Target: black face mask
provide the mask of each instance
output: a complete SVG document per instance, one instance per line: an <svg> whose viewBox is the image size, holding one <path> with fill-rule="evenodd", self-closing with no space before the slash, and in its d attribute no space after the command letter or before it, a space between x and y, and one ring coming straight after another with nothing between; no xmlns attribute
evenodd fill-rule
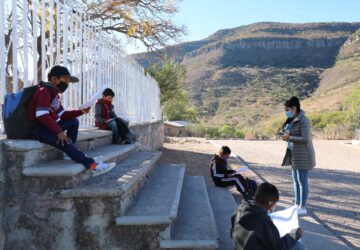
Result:
<svg viewBox="0 0 360 250"><path fill-rule="evenodd" d="M61 81L57 86L57 87L61 93L66 92L64 91L68 88L68 84L65 82Z"/></svg>

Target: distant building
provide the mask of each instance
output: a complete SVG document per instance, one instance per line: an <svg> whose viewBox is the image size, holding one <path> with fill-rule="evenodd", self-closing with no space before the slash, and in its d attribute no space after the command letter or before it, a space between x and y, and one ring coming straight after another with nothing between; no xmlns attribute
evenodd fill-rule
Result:
<svg viewBox="0 0 360 250"><path fill-rule="evenodd" d="M185 121L165 121L164 124L164 130L165 136L176 137L184 137L188 136L187 127L191 124Z"/></svg>

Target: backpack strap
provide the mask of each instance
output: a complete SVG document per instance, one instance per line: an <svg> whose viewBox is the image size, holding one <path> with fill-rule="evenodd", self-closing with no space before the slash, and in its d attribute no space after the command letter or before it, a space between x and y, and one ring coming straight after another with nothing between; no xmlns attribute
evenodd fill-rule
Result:
<svg viewBox="0 0 360 250"><path fill-rule="evenodd" d="M41 81L38 85L39 89L40 87L44 87L47 88L50 92L51 96L51 100L55 99L56 95L56 94L53 93L52 89L54 88L52 84L49 82L45 82Z"/></svg>

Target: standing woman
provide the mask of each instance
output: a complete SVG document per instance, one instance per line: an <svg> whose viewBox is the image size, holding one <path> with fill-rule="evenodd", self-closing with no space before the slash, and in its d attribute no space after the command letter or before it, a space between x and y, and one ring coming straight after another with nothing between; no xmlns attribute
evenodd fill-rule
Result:
<svg viewBox="0 0 360 250"><path fill-rule="evenodd" d="M309 170L312 170L316 166L315 157L315 153L312 140L310 120L305 116L305 112L300 107L300 100L296 97L292 97L291 99L285 102L285 108L287 120L283 126L283 140L288 142L288 145L285 157L282 164L284 166L291 165L292 169L292 177L294 182L295 204L299 207L298 214L301 215L307 214L306 206L308 194L308 176Z"/></svg>

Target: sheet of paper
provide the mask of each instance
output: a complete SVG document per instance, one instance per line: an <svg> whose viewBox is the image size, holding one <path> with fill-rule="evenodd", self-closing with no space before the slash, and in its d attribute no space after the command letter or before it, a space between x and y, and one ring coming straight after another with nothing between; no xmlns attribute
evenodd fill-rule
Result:
<svg viewBox="0 0 360 250"><path fill-rule="evenodd" d="M236 174L240 174L249 170L250 169L246 166L243 166L243 167L237 170L236 169Z"/></svg>
<svg viewBox="0 0 360 250"><path fill-rule="evenodd" d="M298 218L298 214L297 212L298 208L297 206L293 206L288 208L287 209L276 212L270 214L270 216L273 222L277 228L280 234L280 237L282 237L289 233L294 229L297 229L299 226Z"/></svg>
<svg viewBox="0 0 360 250"><path fill-rule="evenodd" d="M94 105L97 101L97 100L101 98L102 96L103 91L107 88L105 86L103 87L96 92L87 102L81 105L80 104L79 110L85 109L90 107Z"/></svg>

